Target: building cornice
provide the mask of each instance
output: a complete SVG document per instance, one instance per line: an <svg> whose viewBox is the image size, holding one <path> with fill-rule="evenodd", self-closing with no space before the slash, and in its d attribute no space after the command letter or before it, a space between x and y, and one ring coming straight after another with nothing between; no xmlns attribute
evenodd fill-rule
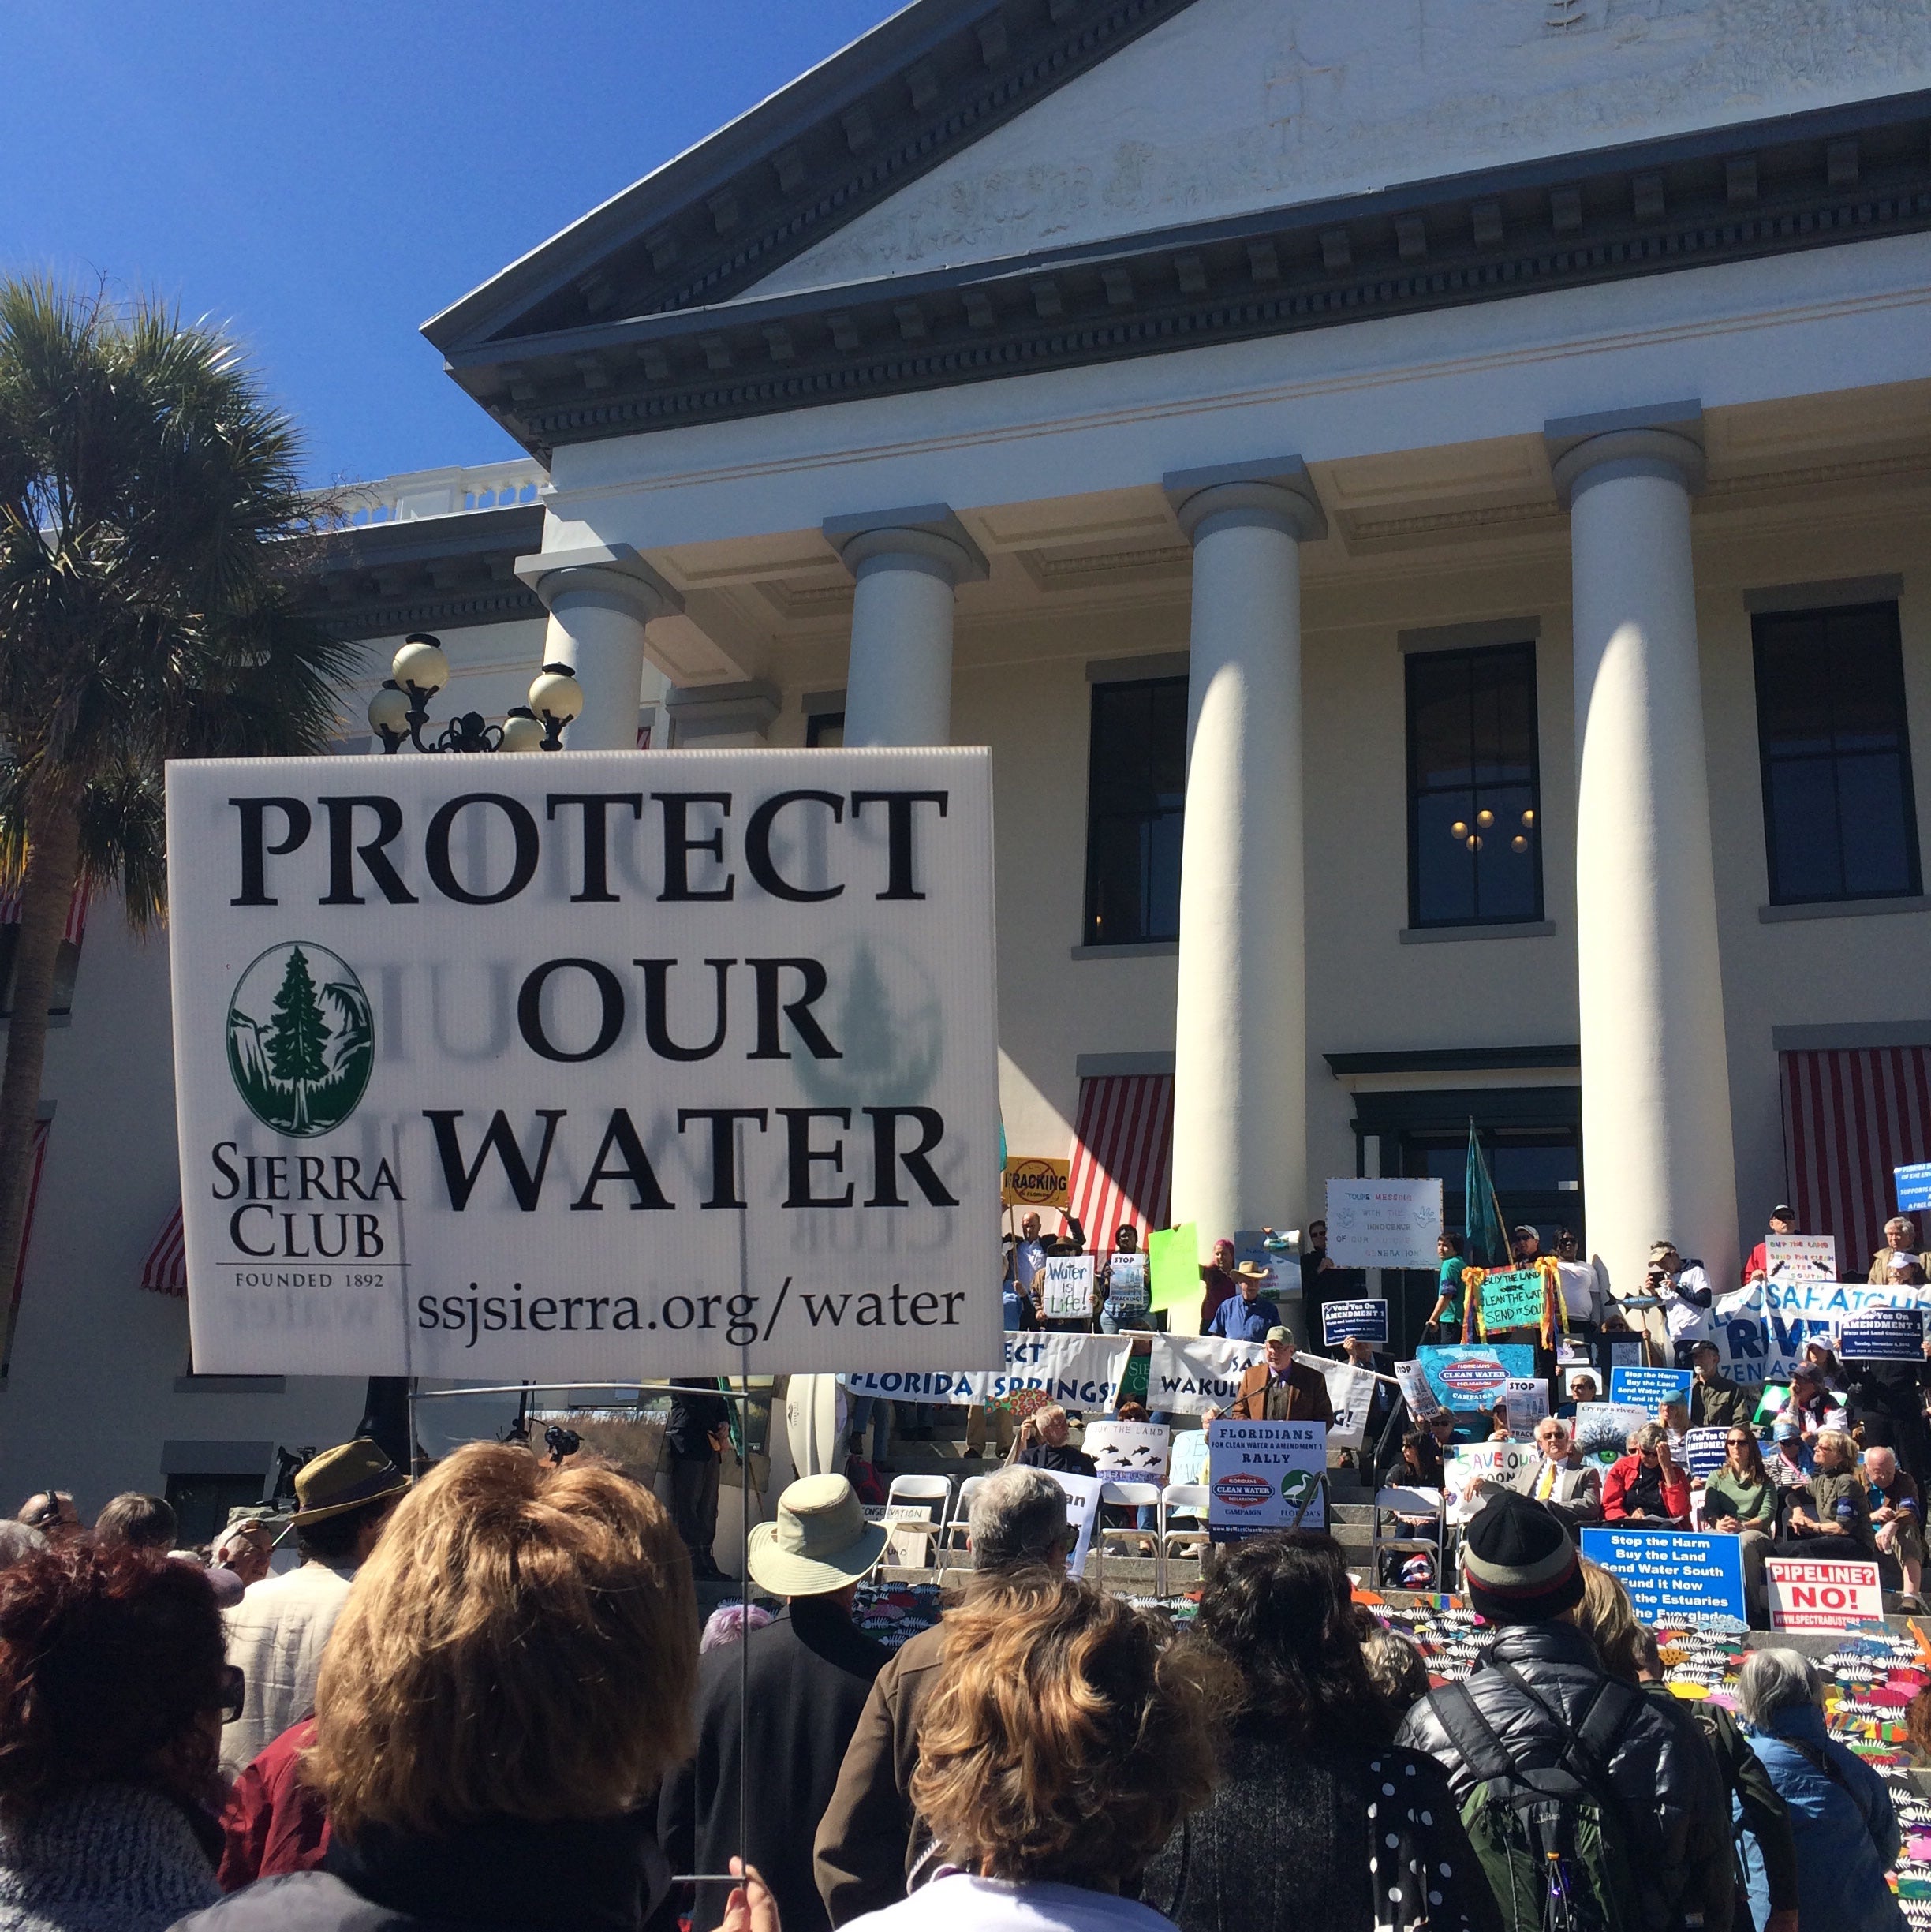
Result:
<svg viewBox="0 0 1931 1932"><path fill-rule="evenodd" d="M541 546L545 513L540 503L368 525L330 533L319 540L309 608L334 633L349 640L387 637L417 630L439 631L544 616L544 607L534 590L515 577L516 560Z"/></svg>
<svg viewBox="0 0 1931 1932"><path fill-rule="evenodd" d="M606 203L425 324L423 333L445 350L595 324L599 320L677 311L725 301L1193 3L1186 0L918 0L728 126Z"/></svg>
<svg viewBox="0 0 1931 1932"><path fill-rule="evenodd" d="M1922 93L1567 156L1066 251L839 288L622 320L520 341L450 350L450 372L522 443L543 458L561 445L1118 361L1931 230L1931 94Z"/></svg>

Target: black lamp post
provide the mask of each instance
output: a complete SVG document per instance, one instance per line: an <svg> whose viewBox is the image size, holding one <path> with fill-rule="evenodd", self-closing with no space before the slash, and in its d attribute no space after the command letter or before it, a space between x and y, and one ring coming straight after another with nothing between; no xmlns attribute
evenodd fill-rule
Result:
<svg viewBox="0 0 1931 1932"><path fill-rule="evenodd" d="M430 700L449 682L450 667L439 638L429 633L411 633L393 659L390 678L374 693L368 708L368 722L382 739L385 753L394 753L406 742L420 752L552 751L562 749L561 731L583 710L584 694L569 665L546 664L530 688L529 705L513 707L501 725L489 723L479 712L459 714L430 741L424 742Z"/></svg>

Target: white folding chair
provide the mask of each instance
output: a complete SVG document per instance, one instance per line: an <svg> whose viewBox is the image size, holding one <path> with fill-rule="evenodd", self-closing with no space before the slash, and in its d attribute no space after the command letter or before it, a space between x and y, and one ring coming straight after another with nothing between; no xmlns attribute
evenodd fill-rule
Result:
<svg viewBox="0 0 1931 1932"><path fill-rule="evenodd" d="M1124 1507L1160 1508L1163 1493L1160 1485L1150 1482L1129 1480L1103 1482L1100 1497L1102 1510L1108 1504ZM1103 1551L1111 1538L1132 1538L1137 1542L1151 1534L1134 1525L1108 1526L1102 1524L1096 1530L1092 1549L1096 1556ZM1164 1596L1166 1567L1162 1539L1156 1527L1152 1534L1156 1569L1156 1595Z"/></svg>
<svg viewBox="0 0 1931 1932"><path fill-rule="evenodd" d="M1381 1553L1387 1551L1429 1553L1435 1559L1435 1590L1439 1592L1446 1590L1445 1496L1441 1490L1432 1488L1395 1485L1377 1491L1373 1514L1369 1588L1377 1590L1382 1586ZM1434 1525L1432 1536L1401 1527L1402 1519L1418 1519L1432 1516ZM1384 1534L1384 1518L1396 1519L1397 1534Z"/></svg>
<svg viewBox="0 0 1931 1932"><path fill-rule="evenodd" d="M939 1546L942 1552L969 1546L969 1512L973 1497L988 1478L986 1475L973 1475L962 1479L951 1514L941 1528Z"/></svg>
<svg viewBox="0 0 1931 1932"><path fill-rule="evenodd" d="M927 1560L929 1563L950 1515L953 1489L951 1478L942 1474L902 1474L894 1477L887 1491L887 1508L898 1504L924 1505L932 1512L925 1523L902 1521L893 1524L895 1530L925 1535L927 1541Z"/></svg>
<svg viewBox="0 0 1931 1932"><path fill-rule="evenodd" d="M1206 1523L1209 1505L1209 1491L1205 1484L1167 1485L1160 1493L1159 1546L1163 1559L1170 1557L1175 1544L1191 1547L1202 1554L1212 1544ZM1197 1527L1185 1530L1171 1527L1175 1515L1185 1515L1196 1519Z"/></svg>

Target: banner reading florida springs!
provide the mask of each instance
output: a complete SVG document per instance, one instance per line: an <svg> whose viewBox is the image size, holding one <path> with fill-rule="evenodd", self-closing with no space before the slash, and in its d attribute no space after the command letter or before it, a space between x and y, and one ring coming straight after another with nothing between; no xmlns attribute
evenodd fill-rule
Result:
<svg viewBox="0 0 1931 1932"><path fill-rule="evenodd" d="M988 770L983 749L553 754L173 763L167 775L174 1029L192 1348L201 1370L576 1380L998 1362L1001 1310L984 1271L998 1245L999 1182Z"/></svg>
<svg viewBox="0 0 1931 1932"><path fill-rule="evenodd" d="M887 1370L852 1373L845 1378L852 1394L900 1402L979 1404L1031 1392L1076 1411L1103 1413L1115 1408L1133 1347L1133 1338L1046 1332L1009 1332L1003 1335L1004 1365L998 1372Z"/></svg>

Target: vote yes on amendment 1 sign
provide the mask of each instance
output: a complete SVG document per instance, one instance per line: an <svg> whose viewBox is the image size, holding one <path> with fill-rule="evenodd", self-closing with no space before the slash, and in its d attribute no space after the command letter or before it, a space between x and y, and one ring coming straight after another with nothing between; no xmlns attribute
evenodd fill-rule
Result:
<svg viewBox="0 0 1931 1932"><path fill-rule="evenodd" d="M677 1374L996 1366L1002 1314L985 1271L997 1248L999 1190L989 768L982 749L575 753L172 763L166 773L174 1040L192 1350L203 1373L409 1373L478 1379L619 1380Z"/></svg>

